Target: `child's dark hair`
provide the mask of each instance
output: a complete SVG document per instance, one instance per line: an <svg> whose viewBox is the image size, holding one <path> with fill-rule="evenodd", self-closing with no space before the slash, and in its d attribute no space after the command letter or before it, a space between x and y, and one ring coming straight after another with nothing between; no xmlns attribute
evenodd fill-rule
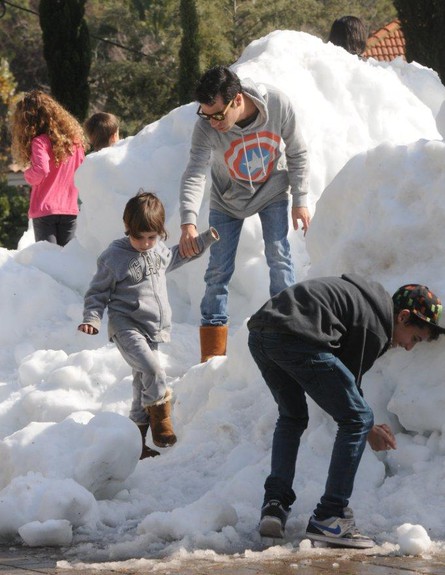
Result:
<svg viewBox="0 0 445 575"><path fill-rule="evenodd" d="M392 296L395 318L399 312L404 310L408 311L410 315L406 321L407 325L412 325L421 328L429 327L430 336L429 341L437 340L440 334L445 333L445 328L441 327L439 323L443 308L441 300L425 285L412 283L401 286Z"/></svg>
<svg viewBox="0 0 445 575"><path fill-rule="evenodd" d="M406 325L409 325L417 327L421 329L427 328L429 329L430 337L427 339L430 341L434 341L438 339L441 332L439 327L418 317L414 312L410 312L410 316L406 321ZM396 317L401 310L394 307L394 317Z"/></svg>
<svg viewBox="0 0 445 575"><path fill-rule="evenodd" d="M154 193L146 192L141 189L136 196L132 197L127 203L124 210L123 219L125 226L125 234L133 237L139 239L142 232L156 232L161 239L165 240L168 235L165 227L165 210L163 204Z"/></svg>
<svg viewBox="0 0 445 575"><path fill-rule="evenodd" d="M343 48L351 54L360 55L364 52L366 48L367 34L366 27L360 19L354 16L345 16L335 20L332 25L329 36L328 41Z"/></svg>
<svg viewBox="0 0 445 575"><path fill-rule="evenodd" d="M98 112L89 117L85 122L84 125L85 132L94 151L98 151L110 145L110 138L119 130L119 120L112 114L104 112Z"/></svg>

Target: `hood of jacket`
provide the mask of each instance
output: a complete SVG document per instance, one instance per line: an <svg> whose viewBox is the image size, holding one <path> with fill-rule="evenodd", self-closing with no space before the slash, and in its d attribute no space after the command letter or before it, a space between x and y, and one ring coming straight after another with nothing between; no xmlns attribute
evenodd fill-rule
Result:
<svg viewBox="0 0 445 575"><path fill-rule="evenodd" d="M379 282L366 280L357 274L343 274L341 277L358 288L373 309L375 313L378 317L382 325L385 326L385 331L388 337L388 340L391 341L392 337L393 324L392 320L393 316L393 309L392 300L388 300L388 293ZM389 318L391 321L387 322Z"/></svg>

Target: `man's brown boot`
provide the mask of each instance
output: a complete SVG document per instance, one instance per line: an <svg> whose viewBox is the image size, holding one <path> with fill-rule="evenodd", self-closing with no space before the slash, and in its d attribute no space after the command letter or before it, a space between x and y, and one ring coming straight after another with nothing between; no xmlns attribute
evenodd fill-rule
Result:
<svg viewBox="0 0 445 575"><path fill-rule="evenodd" d="M172 394L171 390L168 390L163 398L150 406L145 406L145 409L149 415L150 419L150 425L153 443L157 446L163 448L171 446L176 443L177 439L173 429L171 418L171 398Z"/></svg>
<svg viewBox="0 0 445 575"><path fill-rule="evenodd" d="M228 326L226 325L217 326L209 325L204 325L200 327L201 364L215 356L222 356L226 355L228 331Z"/></svg>
<svg viewBox="0 0 445 575"><path fill-rule="evenodd" d="M140 431L142 439L142 451L139 459L141 460L150 457L154 457L159 455L161 454L157 451L152 449L147 446L146 447L145 441L149 426L149 424L146 424L142 425L137 425Z"/></svg>

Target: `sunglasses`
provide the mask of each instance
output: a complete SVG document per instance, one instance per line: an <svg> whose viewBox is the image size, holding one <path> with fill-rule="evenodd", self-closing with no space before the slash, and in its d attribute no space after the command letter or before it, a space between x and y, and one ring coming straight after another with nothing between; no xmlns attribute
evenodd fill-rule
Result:
<svg viewBox="0 0 445 575"><path fill-rule="evenodd" d="M202 113L202 109L201 104L199 107L197 111L197 115L204 119L209 121L212 119L219 122L224 120L226 116L227 111L233 102L233 98L227 105L224 109L223 111L212 113L214 114L207 114L203 112Z"/></svg>

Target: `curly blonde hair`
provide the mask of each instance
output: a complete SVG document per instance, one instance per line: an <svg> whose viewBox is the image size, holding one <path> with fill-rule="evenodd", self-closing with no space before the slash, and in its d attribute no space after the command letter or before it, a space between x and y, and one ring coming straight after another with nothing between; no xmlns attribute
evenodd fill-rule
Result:
<svg viewBox="0 0 445 575"><path fill-rule="evenodd" d="M13 111L10 124L12 139L12 154L15 161L21 164L29 164L31 156L31 143L34 138L43 134L47 134L51 142L56 165L58 165L65 159L72 154L74 145L80 145L86 150L87 142L81 126L77 120L55 100L47 94L39 90L32 90L19 99Z"/></svg>

